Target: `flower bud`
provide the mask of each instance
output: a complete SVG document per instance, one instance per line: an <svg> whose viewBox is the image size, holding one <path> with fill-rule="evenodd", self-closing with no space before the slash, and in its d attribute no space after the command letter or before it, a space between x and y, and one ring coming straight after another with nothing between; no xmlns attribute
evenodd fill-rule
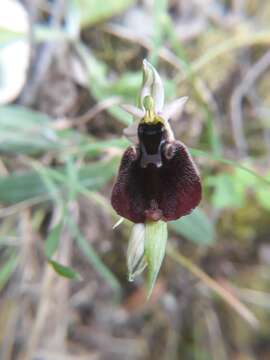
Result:
<svg viewBox="0 0 270 360"><path fill-rule="evenodd" d="M127 252L127 264L129 276L129 281L133 281L134 277L142 273L146 266L146 262L144 256L144 249L145 229L145 225L141 223L134 225L132 231L131 236L129 240Z"/></svg>

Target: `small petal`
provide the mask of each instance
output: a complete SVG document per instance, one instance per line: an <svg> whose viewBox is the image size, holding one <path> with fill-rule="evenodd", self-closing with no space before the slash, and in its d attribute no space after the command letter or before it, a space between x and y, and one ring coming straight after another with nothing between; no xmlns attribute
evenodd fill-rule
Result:
<svg viewBox="0 0 270 360"><path fill-rule="evenodd" d="M180 117L183 111L185 105L188 99L188 97L182 97L180 98L175 100L169 104L165 106L162 112L163 117L167 119L169 119L175 117Z"/></svg>
<svg viewBox="0 0 270 360"><path fill-rule="evenodd" d="M133 105L127 104L121 104L120 107L125 111L136 118L137 118L141 119L144 115L144 111L141 109Z"/></svg>
<svg viewBox="0 0 270 360"><path fill-rule="evenodd" d="M133 143L136 144L138 143L138 132L139 120L135 120L133 123L123 130L123 134Z"/></svg>
<svg viewBox="0 0 270 360"><path fill-rule="evenodd" d="M162 81L158 73L154 67L145 59L143 61L143 83L140 95L140 104L143 109L144 107L144 98L149 95L153 98L155 106L155 112L157 113L161 111L162 111L164 104L164 89Z"/></svg>

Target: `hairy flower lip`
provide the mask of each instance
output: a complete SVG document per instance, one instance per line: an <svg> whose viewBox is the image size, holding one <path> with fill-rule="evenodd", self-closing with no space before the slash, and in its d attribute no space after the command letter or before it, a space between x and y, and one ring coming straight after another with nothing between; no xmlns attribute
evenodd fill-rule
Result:
<svg viewBox="0 0 270 360"><path fill-rule="evenodd" d="M174 146L174 154L170 159L166 159L164 149L162 154L163 158L163 165L159 168L152 166L148 166L145 168L140 167L140 156L138 156L139 149L134 150L131 146L126 150L122 158L118 176L112 192L112 205L118 214L136 223L142 223L148 220L155 220L172 221L190 213L199 203L201 199L201 183L198 171L189 154L185 146L179 141L166 142L165 145Z"/></svg>

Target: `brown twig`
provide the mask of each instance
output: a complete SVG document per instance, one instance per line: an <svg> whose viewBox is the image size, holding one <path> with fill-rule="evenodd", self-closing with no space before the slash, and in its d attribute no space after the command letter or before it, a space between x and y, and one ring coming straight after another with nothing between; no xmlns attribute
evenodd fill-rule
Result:
<svg viewBox="0 0 270 360"><path fill-rule="evenodd" d="M77 127L85 125L91 120L97 116L100 113L115 105L117 105L121 103L121 97L117 96L114 96L101 101L94 106L85 113L82 115L76 117L70 118L59 119L52 125L54 129L59 130L67 129L68 128L73 127Z"/></svg>

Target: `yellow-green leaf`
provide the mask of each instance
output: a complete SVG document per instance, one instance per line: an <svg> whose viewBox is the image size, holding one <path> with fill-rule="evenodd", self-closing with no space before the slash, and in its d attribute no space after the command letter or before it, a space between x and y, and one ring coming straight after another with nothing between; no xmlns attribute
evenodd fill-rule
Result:
<svg viewBox="0 0 270 360"><path fill-rule="evenodd" d="M58 274L63 277L69 278L70 279L81 280L81 278L80 274L71 268L67 266L65 266L54 260L49 260L49 262L57 274Z"/></svg>
<svg viewBox="0 0 270 360"><path fill-rule="evenodd" d="M81 26L84 27L89 26L94 24L105 20L120 13L125 10L136 1L132 0L108 0L104 1L96 0L76 0L79 7L81 19Z"/></svg>

